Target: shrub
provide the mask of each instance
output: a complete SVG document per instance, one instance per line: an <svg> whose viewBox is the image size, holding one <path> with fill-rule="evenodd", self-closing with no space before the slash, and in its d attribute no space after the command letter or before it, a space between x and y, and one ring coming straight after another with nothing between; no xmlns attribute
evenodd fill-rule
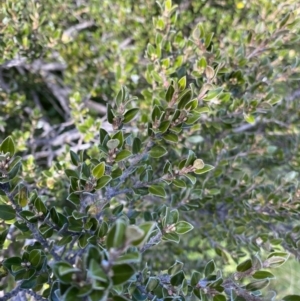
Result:
<svg viewBox="0 0 300 301"><path fill-rule="evenodd" d="M116 1L113 8L109 1L103 1L103 8L96 1L82 7L56 0L42 6L37 2L20 1L3 3L4 27L0 32L5 35L0 73L1 81L3 139L0 148L1 286L4 292L0 300L26 295L33 300L115 300L182 300L245 301L274 300L276 291L266 289L272 280L283 293L270 270L283 264L290 256L299 257L299 172L300 161L299 132L299 66L296 50L299 45L299 7L296 1L276 2L278 6L262 1L255 1L251 4L238 1L223 3L192 1L175 4L168 0L153 7L149 1ZM287 301L300 300L296 294L283 297ZM105 45L96 43L100 35ZM197 21L196 14L200 10L202 14ZM140 26L142 16L146 26ZM140 53L146 48L144 58ZM126 28L132 30L129 36Z"/></svg>

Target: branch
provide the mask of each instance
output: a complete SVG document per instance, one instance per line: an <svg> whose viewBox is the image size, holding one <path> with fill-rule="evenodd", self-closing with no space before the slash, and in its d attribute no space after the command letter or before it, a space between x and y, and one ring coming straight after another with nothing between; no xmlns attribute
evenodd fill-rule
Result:
<svg viewBox="0 0 300 301"><path fill-rule="evenodd" d="M150 238L148 242L142 247L141 246L140 252L142 253L149 249L150 248L154 245L157 245L159 243L162 236L162 234L160 230L159 230L157 234Z"/></svg>
<svg viewBox="0 0 300 301"><path fill-rule="evenodd" d="M95 25L96 24L92 21L86 21L81 23L80 23L70 27L64 31L62 35L65 39L68 38L68 39L73 38L81 31L85 29L89 28Z"/></svg>
<svg viewBox="0 0 300 301"><path fill-rule="evenodd" d="M12 298L15 297L19 297L18 295L22 293L29 294L27 295L33 296L36 301L46 301L49 299L43 298L43 297L32 290L30 289L23 289L19 286L18 286L11 291L12 292L7 293L2 297L0 299L2 301L7 301ZM16 298L13 300L23 300L23 298L20 298L16 299Z"/></svg>
<svg viewBox="0 0 300 301"><path fill-rule="evenodd" d="M18 294L21 290L20 286L18 286L11 291L12 292L6 293L3 297L2 296L0 300L2 301L6 301L12 298L13 297L18 295Z"/></svg>

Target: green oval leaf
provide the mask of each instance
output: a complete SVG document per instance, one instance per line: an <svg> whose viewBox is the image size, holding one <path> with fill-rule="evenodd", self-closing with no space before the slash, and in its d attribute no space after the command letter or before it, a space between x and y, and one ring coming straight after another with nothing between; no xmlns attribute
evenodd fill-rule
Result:
<svg viewBox="0 0 300 301"><path fill-rule="evenodd" d="M41 250L33 249L35 250L32 250L29 254L29 261L33 266L37 267L39 264L41 260Z"/></svg>
<svg viewBox="0 0 300 301"><path fill-rule="evenodd" d="M101 178L104 175L105 171L105 162L102 162L100 163L94 167L92 171L92 175L97 179Z"/></svg>
<svg viewBox="0 0 300 301"><path fill-rule="evenodd" d="M285 296L282 300L287 301L300 301L300 295L289 295Z"/></svg>
<svg viewBox="0 0 300 301"><path fill-rule="evenodd" d="M186 188L186 184L183 180L177 179L173 180L172 179L172 183L177 187L182 188Z"/></svg>
<svg viewBox="0 0 300 301"><path fill-rule="evenodd" d="M129 109L124 115L123 123L127 123L134 119L138 113L139 111L139 109L137 108L131 108L133 109Z"/></svg>
<svg viewBox="0 0 300 301"><path fill-rule="evenodd" d="M238 265L236 269L237 269L238 272L243 272L251 268L252 266L252 260L250 259L248 259Z"/></svg>
<svg viewBox="0 0 300 301"><path fill-rule="evenodd" d="M16 149L14 141L11 136L9 136L3 140L0 146L0 152L1 150L4 154L6 153L10 153L11 158L15 153Z"/></svg>
<svg viewBox="0 0 300 301"><path fill-rule="evenodd" d="M139 263L141 259L141 253L139 252L133 252L129 253L119 256L115 262L118 264L129 263Z"/></svg>
<svg viewBox="0 0 300 301"><path fill-rule="evenodd" d="M167 133L163 135L163 139L167 141L167 142L174 143L178 143L178 135L177 135L173 133L169 132L170 133Z"/></svg>
<svg viewBox="0 0 300 301"><path fill-rule="evenodd" d="M184 90L186 87L186 76L183 76L178 82L178 86L180 90Z"/></svg>
<svg viewBox="0 0 300 301"><path fill-rule="evenodd" d="M150 193L157 196L165 198L167 197L167 195L163 187L159 185L152 185L147 189L149 189L149 193Z"/></svg>
<svg viewBox="0 0 300 301"><path fill-rule="evenodd" d="M194 228L191 224L185 221L181 221L175 224L175 231L176 233L181 235L186 233L190 231Z"/></svg>
<svg viewBox="0 0 300 301"><path fill-rule="evenodd" d="M168 241L172 242L179 243L180 239L179 235L176 233L165 233L162 237L162 238L164 241Z"/></svg>
<svg viewBox="0 0 300 301"><path fill-rule="evenodd" d="M156 277L150 277L149 276L148 281L146 285L146 291L150 292L154 291L159 284L160 282L158 278Z"/></svg>
<svg viewBox="0 0 300 301"><path fill-rule="evenodd" d="M164 147L160 146L156 145L158 146L154 146L149 152L150 157L155 158L159 158L165 156L167 154L167 150Z"/></svg>
<svg viewBox="0 0 300 301"><path fill-rule="evenodd" d="M131 244L135 246L139 246L146 242L152 233L156 225L154 222L146 222L139 225L139 229L143 231L143 236L138 239L132 239L132 240Z"/></svg>
<svg viewBox="0 0 300 301"><path fill-rule="evenodd" d="M248 114L244 114L244 117L245 121L251 124L255 124L255 117L252 115Z"/></svg>
<svg viewBox="0 0 300 301"><path fill-rule="evenodd" d="M123 149L125 150L121 150L116 156L115 161L118 162L124 160L132 155L132 154L129 150Z"/></svg>
<svg viewBox="0 0 300 301"><path fill-rule="evenodd" d="M94 279L107 283L105 282L108 282L108 277L106 273L105 272L96 260L92 258L90 261L89 268L89 274L93 280Z"/></svg>
<svg viewBox="0 0 300 301"><path fill-rule="evenodd" d="M107 121L111 124L113 124L114 116L112 110L112 106L109 104L107 104Z"/></svg>
<svg viewBox="0 0 300 301"><path fill-rule="evenodd" d="M173 85L169 85L168 90L167 90L165 98L167 102L170 102L171 101L175 90L174 89Z"/></svg>
<svg viewBox="0 0 300 301"><path fill-rule="evenodd" d="M276 277L271 273L267 271L259 270L261 271L256 271L252 276L253 278L258 279L263 279L267 278L272 279Z"/></svg>
<svg viewBox="0 0 300 301"><path fill-rule="evenodd" d="M205 267L204 273L206 277L207 277L212 274L215 270L215 264L213 260L212 260L208 262Z"/></svg>
<svg viewBox="0 0 300 301"><path fill-rule="evenodd" d="M172 276L171 277L170 282L173 286L177 286L181 285L183 281L185 278L184 272L183 271L179 271L179 272Z"/></svg>
<svg viewBox="0 0 300 301"><path fill-rule="evenodd" d="M110 139L107 143L107 147L110 149L114 149L117 148L120 142L118 139Z"/></svg>
<svg viewBox="0 0 300 301"><path fill-rule="evenodd" d="M171 123L171 121L167 120L165 120L161 122L159 128L160 133L164 133L168 130Z"/></svg>
<svg viewBox="0 0 300 301"><path fill-rule="evenodd" d="M264 288L269 285L270 281L269 279L263 279L265 280L261 280L250 283L246 285L245 289L249 291L256 291L261 289Z"/></svg>
<svg viewBox="0 0 300 301"><path fill-rule="evenodd" d="M106 186L112 179L110 176L105 175L103 176L97 180L97 186L96 184L95 189L100 189Z"/></svg>
<svg viewBox="0 0 300 301"><path fill-rule="evenodd" d="M142 145L142 144L141 140L137 137L135 137L133 141L132 148L132 153L134 154L138 154L140 152Z"/></svg>
<svg viewBox="0 0 300 301"><path fill-rule="evenodd" d="M121 219L118 219L113 225L109 231L106 238L106 245L107 249L114 248L120 248L124 246L126 239L126 230L127 226L125 222Z"/></svg>
<svg viewBox="0 0 300 301"><path fill-rule="evenodd" d="M112 280L114 285L119 285L124 283L127 281L134 275L135 271L133 267L129 264L121 264L119 265L114 265L112 268L113 273Z"/></svg>
<svg viewBox="0 0 300 301"><path fill-rule="evenodd" d="M224 88L220 87L212 90L209 90L209 91L203 99L205 101L209 101L215 99L222 93L223 89Z"/></svg>
<svg viewBox="0 0 300 301"><path fill-rule="evenodd" d="M73 164L73 165L78 166L80 159L79 161L79 157L74 151L70 150L70 154L71 160Z"/></svg>
<svg viewBox="0 0 300 301"><path fill-rule="evenodd" d="M15 218L16 214L15 210L10 206L8 205L0 205L0 219L5 220L11 220Z"/></svg>
<svg viewBox="0 0 300 301"><path fill-rule="evenodd" d="M207 164L206 163L202 169L197 169L193 172L198 175L206 173L210 171L215 168L214 166Z"/></svg>
<svg viewBox="0 0 300 301"><path fill-rule="evenodd" d="M197 178L189 174L185 174L184 177L186 177L191 183L193 186L195 184L197 179L195 179Z"/></svg>

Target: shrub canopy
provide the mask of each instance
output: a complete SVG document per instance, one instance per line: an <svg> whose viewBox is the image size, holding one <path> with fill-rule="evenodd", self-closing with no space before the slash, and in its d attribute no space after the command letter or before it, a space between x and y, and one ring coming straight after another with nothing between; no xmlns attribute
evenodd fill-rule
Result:
<svg viewBox="0 0 300 301"><path fill-rule="evenodd" d="M287 301L299 301L296 291L286 292L279 279L274 279L273 268L281 266L291 256L297 260L299 256L299 225L300 109L299 67L300 7L297 0L209 1L188 0L159 2L135 0L45 1L8 0L1 4L0 49L0 267L0 301L24 296L30 300L134 301L152 300L253 301L283 299Z"/></svg>

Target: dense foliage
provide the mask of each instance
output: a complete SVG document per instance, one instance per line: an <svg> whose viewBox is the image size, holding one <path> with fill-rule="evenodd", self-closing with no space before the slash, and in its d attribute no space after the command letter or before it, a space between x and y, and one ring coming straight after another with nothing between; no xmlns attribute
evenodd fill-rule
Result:
<svg viewBox="0 0 300 301"><path fill-rule="evenodd" d="M287 301L298 301L297 290L287 293L272 270L292 258L299 259L300 235L299 212L300 196L299 179L300 157L299 133L300 125L300 65L299 61L300 37L300 6L296 0L281 1L195 0L155 2L151 0L49 1L6 0L1 4L0 49L0 270L0 300L92 300L151 300L254 301L283 299Z"/></svg>

